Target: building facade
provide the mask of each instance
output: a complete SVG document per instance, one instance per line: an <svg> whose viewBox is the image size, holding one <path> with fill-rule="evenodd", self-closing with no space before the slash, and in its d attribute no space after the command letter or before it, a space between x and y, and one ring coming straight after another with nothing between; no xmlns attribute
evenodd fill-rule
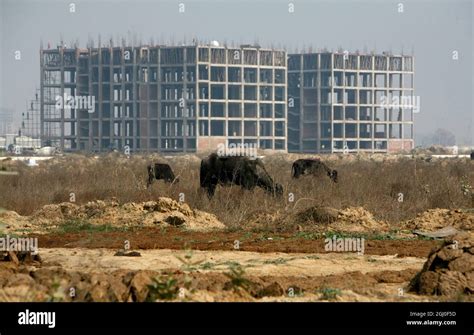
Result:
<svg viewBox="0 0 474 335"><path fill-rule="evenodd" d="M288 61L288 151L306 153L363 152L393 152L410 150L414 147L413 132L413 121L414 113L419 110L419 101L414 94L414 58L410 56L381 55L348 53L320 52L322 53L290 54Z"/></svg>
<svg viewBox="0 0 474 335"><path fill-rule="evenodd" d="M248 144L258 148L302 153L379 152L386 153L411 150L414 145L414 114L421 108L414 94L414 60L412 56L384 54L365 54L342 52L324 52L287 55L283 50L264 49L257 46L245 45L233 48L211 43L210 45L164 46L64 48L41 49L40 128L42 144L57 146L66 151L86 151L103 152L113 149L137 152L182 152L215 151L220 144L231 145Z"/></svg>
<svg viewBox="0 0 474 335"><path fill-rule="evenodd" d="M14 110L0 107L0 136L4 136L7 134L13 134L17 133L18 130L15 128L14 123L13 117L14 113Z"/></svg>
<svg viewBox="0 0 474 335"><path fill-rule="evenodd" d="M263 149L287 151L287 84L286 51L265 49L248 45L232 48L212 44L173 47L163 46L77 48L69 49L62 47L41 50L41 95L40 99L41 135L43 144L58 146L66 151L93 151L97 152L127 148L134 152L194 152L202 150L215 150L219 144L251 144Z"/></svg>

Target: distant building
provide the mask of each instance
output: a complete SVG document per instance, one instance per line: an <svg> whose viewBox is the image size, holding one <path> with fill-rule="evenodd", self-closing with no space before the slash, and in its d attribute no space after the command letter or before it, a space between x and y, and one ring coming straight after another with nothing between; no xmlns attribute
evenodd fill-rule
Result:
<svg viewBox="0 0 474 335"><path fill-rule="evenodd" d="M93 151L121 150L127 146L133 151L192 152L203 150L216 150L219 143L234 144L253 144L263 149L286 151L287 108L286 99L286 52L245 45L235 48L223 47L214 42L210 45L200 45L172 47L167 46L113 47L102 48L41 50L41 137L43 142L57 146L66 151L84 150ZM57 105L58 95L64 103Z"/></svg>
<svg viewBox="0 0 474 335"><path fill-rule="evenodd" d="M286 51L261 48L257 46L223 47L214 41L208 45L116 47L80 48L71 49L60 47L41 51L40 124L41 144L56 146L65 151L108 151L113 149L124 150L128 147L133 152L182 152L215 151L221 145L252 144L261 149L302 153L377 152L386 153L411 150L414 146L413 135L413 115L419 108L419 101L414 94L414 57L405 55L365 54L342 52L319 52L287 55ZM37 109L32 101L31 111Z"/></svg>
<svg viewBox="0 0 474 335"><path fill-rule="evenodd" d="M413 113L419 106L419 102L414 95L414 58L410 56L380 55L347 53L321 52L322 53L290 54L288 62L288 95L289 99L288 116L288 152L315 153L356 152L395 152L403 150L410 150L414 147L413 134Z"/></svg>
<svg viewBox="0 0 474 335"><path fill-rule="evenodd" d="M15 144L23 149L37 149L41 147L41 140L27 136L16 136L14 140Z"/></svg>
<svg viewBox="0 0 474 335"><path fill-rule="evenodd" d="M13 133L15 132L13 119L13 110L5 108L0 108L0 135L4 136L7 134Z"/></svg>
<svg viewBox="0 0 474 335"><path fill-rule="evenodd" d="M18 135L14 134L6 134L5 137L5 149L9 150L8 149L11 145L15 145L15 137Z"/></svg>

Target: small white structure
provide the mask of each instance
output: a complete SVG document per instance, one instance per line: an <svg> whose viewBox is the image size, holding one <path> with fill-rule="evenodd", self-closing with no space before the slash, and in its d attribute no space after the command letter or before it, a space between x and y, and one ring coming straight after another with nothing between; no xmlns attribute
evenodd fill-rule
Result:
<svg viewBox="0 0 474 335"><path fill-rule="evenodd" d="M56 151L56 148L54 147L47 146L40 148L35 151L35 154L39 156L49 156L53 155Z"/></svg>
<svg viewBox="0 0 474 335"><path fill-rule="evenodd" d="M27 136L18 136L16 137L15 138L15 144L25 149L33 149L33 150L41 147L41 140Z"/></svg>
<svg viewBox="0 0 474 335"><path fill-rule="evenodd" d="M5 146L8 150L8 146L12 145L10 144L15 144L15 140L16 134L7 134L5 135L6 141Z"/></svg>
<svg viewBox="0 0 474 335"><path fill-rule="evenodd" d="M38 166L38 164L35 158L29 158L26 163L27 166L31 167Z"/></svg>
<svg viewBox="0 0 474 335"><path fill-rule="evenodd" d="M453 156L454 155L458 155L458 146L454 145L456 146L452 146L451 148Z"/></svg>

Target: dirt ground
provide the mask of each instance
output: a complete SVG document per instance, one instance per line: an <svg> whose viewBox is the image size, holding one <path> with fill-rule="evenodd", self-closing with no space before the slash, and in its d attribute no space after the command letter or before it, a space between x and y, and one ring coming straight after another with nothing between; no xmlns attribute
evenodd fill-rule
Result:
<svg viewBox="0 0 474 335"><path fill-rule="evenodd" d="M406 301L434 301L471 300L471 295L453 297L417 294L409 290L411 281L423 267L429 254L442 244L442 240L405 239L385 240L367 239L363 255L353 252L326 252L324 235L297 233L273 234L257 232L195 231L170 226L165 228L161 227L130 228L124 231L102 231L54 232L28 235L39 239L39 258L30 262L8 259L0 262L0 301L151 301L162 300L185 301Z"/></svg>
<svg viewBox="0 0 474 335"><path fill-rule="evenodd" d="M39 245L43 248L86 248L93 249L98 248L119 249L124 247L124 241L128 241L130 248L134 250L155 249L167 249L182 250L186 249L208 251L212 250L231 251L249 251L261 253L279 252L284 253L325 253L325 236L298 234L278 234L243 232L192 232L174 228L161 229L157 228L144 228L130 231L98 232L82 232L55 234L32 235L29 237L37 237ZM364 254L371 255L396 255L400 257L427 257L432 249L441 243L439 240L366 240ZM238 249L235 248L238 241Z"/></svg>
<svg viewBox="0 0 474 335"><path fill-rule="evenodd" d="M185 203L162 197L154 201L121 204L115 199L92 201L82 205L63 203L44 206L27 217L5 210L0 212L0 230L12 237L38 238L39 255L0 251L0 301L277 301L472 301L474 290L474 256L472 251L474 212L463 209L433 209L422 213L415 218L394 224L379 220L362 207L333 208L329 207L303 207L297 210L249 215L239 230L227 227L213 214L194 209ZM449 259L456 266L463 265L459 274L444 262L448 242L458 238L452 234L436 238L426 237L425 233L435 233L448 227L463 238L464 253L453 252ZM338 238L357 239L365 246L363 252L327 250L327 241ZM427 272L418 291L411 290L413 282L422 270ZM440 289L450 294L437 294ZM432 269L430 264L444 267ZM437 280L432 285L431 276ZM267 225L277 229L265 229Z"/></svg>
<svg viewBox="0 0 474 335"><path fill-rule="evenodd" d="M425 257L398 257L394 255L363 255L340 253L296 253L232 251L194 251L163 249L139 250L140 257L115 256L117 250L100 248L44 248L41 253L41 264L19 265L16 269L7 262L0 262L3 283L0 298L7 301L39 300L44 299L64 301L143 301L147 298L145 283L149 286L153 278L160 277L162 289L171 291L175 288L178 293L173 300L182 301L423 301L440 299L436 297L416 295L407 291L409 281L423 265ZM61 294L72 289L76 290L74 298ZM161 291L159 298L166 300L167 294ZM175 287L165 287L171 281L176 281ZM60 294L56 291L51 291L51 287L59 287ZM233 267L239 267L233 274Z"/></svg>
<svg viewBox="0 0 474 335"><path fill-rule="evenodd" d="M263 254L257 252L233 251L194 251L189 259L193 264L187 270L197 276L200 281L207 281L208 287L214 287L210 292L202 290L189 295L189 300L219 300L221 292L217 288L226 284L229 280L221 275L229 270L229 264L239 264L244 269L246 278L263 286L272 284L277 287L267 296L261 293L263 300L306 300L317 299L317 291L325 285L333 289L348 291L337 296L338 300L363 300L362 293L368 292L367 300L372 301L391 299L396 300L404 300L408 297L398 297L398 290L423 263L424 259L412 257L402 259L394 256L363 256L332 254L315 254L281 253L270 252ZM119 270L151 270L161 272L181 270L186 271L186 265L181 260L190 254L184 251L178 252L167 249L140 251L142 257L120 257L118 260L111 249L47 249L44 255L44 262L59 263L64 270L70 271L80 268L85 272L94 271L98 268L104 269L104 273ZM233 298L229 295L225 298L231 300L237 299L254 300L253 296L241 297L237 294ZM288 295L289 288L297 289L298 297ZM368 281L376 286L371 290L367 289ZM271 296L277 294L276 298Z"/></svg>

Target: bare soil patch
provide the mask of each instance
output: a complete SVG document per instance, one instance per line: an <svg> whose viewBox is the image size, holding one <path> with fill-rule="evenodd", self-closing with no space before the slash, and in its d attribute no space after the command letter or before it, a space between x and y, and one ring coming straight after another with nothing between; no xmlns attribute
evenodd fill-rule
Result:
<svg viewBox="0 0 474 335"><path fill-rule="evenodd" d="M56 234L30 235L38 238L39 247L44 248L123 248L125 240L129 242L132 249L175 249L180 250L184 249L203 250L235 250L235 241L239 242L239 250L267 253L274 252L321 253L325 252L325 237L317 235L305 235L285 233L281 234L269 234L246 232L189 232L174 228L161 229L157 228L145 228L126 231L98 232L83 232ZM366 240L364 254L383 255L397 255L401 257L426 257L432 249L442 242L434 240Z"/></svg>
<svg viewBox="0 0 474 335"><path fill-rule="evenodd" d="M232 251L196 251L190 254L186 251L165 250L145 250L137 257L126 257L114 256L114 250L106 249L59 248L43 250L40 263L23 262L15 263L8 260L0 261L0 300L5 301L149 301L162 300L187 301L425 301L433 298L411 294L398 295L399 289L406 287L409 281L422 265L423 259L414 257L401 259L393 256L358 256L347 254L329 254L263 253ZM236 266L242 270L233 271ZM70 294L72 288L75 295Z"/></svg>

